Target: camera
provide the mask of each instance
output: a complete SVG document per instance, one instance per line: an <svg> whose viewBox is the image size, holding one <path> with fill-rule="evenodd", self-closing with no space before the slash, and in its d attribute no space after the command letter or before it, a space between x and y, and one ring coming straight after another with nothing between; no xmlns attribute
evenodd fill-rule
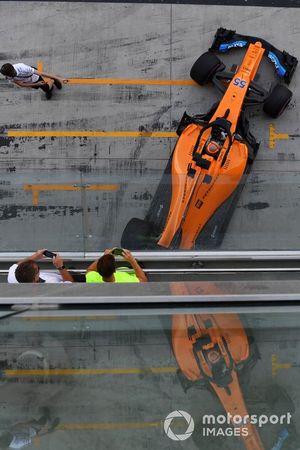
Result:
<svg viewBox="0 0 300 450"><path fill-rule="evenodd" d="M57 254L50 251L46 250L43 252L43 255L49 258L54 258L56 255Z"/></svg>
<svg viewBox="0 0 300 450"><path fill-rule="evenodd" d="M115 256L123 256L123 252L124 252L122 248L116 247L114 248L113 248L111 253Z"/></svg>

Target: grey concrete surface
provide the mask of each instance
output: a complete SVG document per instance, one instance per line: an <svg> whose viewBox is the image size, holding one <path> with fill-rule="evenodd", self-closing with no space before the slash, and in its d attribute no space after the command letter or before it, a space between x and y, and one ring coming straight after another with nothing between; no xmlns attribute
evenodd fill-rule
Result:
<svg viewBox="0 0 300 450"><path fill-rule="evenodd" d="M185 109L192 114L206 111L217 96L210 87L117 85L65 85L62 91L56 91L51 101L46 101L40 92L18 88L0 80L0 124L1 128L0 145L0 251L30 251L42 246L63 251L96 251L119 243L123 229L131 217L144 217L175 142L174 138L8 138L6 132L11 129L35 130L174 131ZM297 56L299 52L299 9L234 6L80 3L1 2L0 38L2 43L1 62L22 62L34 65L42 60L44 69L68 77L147 79L189 79L190 68L197 57L210 46L216 29L220 26L236 29L239 33L260 35L281 49ZM262 146L221 246L221 250L299 249L299 168L298 121L299 75L297 71L290 87L294 93L294 99L285 114L273 122L277 132L297 136L277 141L274 149L269 148L269 119L259 110L250 111L252 128ZM117 192L51 191L40 192L38 205L33 205L31 192L24 191L23 184L100 184L105 183L120 184ZM269 83L273 74L269 62L262 64L262 79ZM227 59L228 63L240 61L242 53L232 53Z"/></svg>
<svg viewBox="0 0 300 450"><path fill-rule="evenodd" d="M27 314L27 318L15 318L1 322L0 360L2 370L13 369L20 371L18 378L2 378L0 388L1 392L0 413L2 430L15 424L40 416L39 407L49 406L52 417L60 417L60 427L51 434L43 436L32 447L47 449L98 449L103 447L116 450L141 449L171 449L175 447L184 449L217 448L237 450L244 448L238 438L219 438L212 444L209 439L201 438L201 422L203 414L223 414L222 408L213 394L206 389L192 388L185 394L175 373L155 374L147 371L137 374L120 374L24 377L20 374L27 369L55 368L60 369L114 369L135 368L144 369L156 367L176 368L177 364L170 347L171 325L170 316L153 316L93 317L93 311L89 311L90 316L82 317L75 312L72 317L60 316L60 320L54 320L53 313L40 316ZM299 368L279 369L272 379L272 355L276 354L277 362L299 364L299 313L273 314L266 316L255 314L242 315L257 344L261 358L243 380L242 387L249 410L253 414L275 414L279 411L266 402L265 398L268 387L273 384L285 389L293 400L296 410L292 415L295 425L299 424L299 393L296 381ZM182 442L175 442L165 436L161 423L170 412L178 409L190 412L195 422L195 430L192 438ZM267 448L271 448L278 433L276 426L266 426L259 430ZM171 426L174 432L182 433L187 426L181 422ZM110 424L108 429L100 429L106 424ZM154 422L152 427L141 427Z"/></svg>

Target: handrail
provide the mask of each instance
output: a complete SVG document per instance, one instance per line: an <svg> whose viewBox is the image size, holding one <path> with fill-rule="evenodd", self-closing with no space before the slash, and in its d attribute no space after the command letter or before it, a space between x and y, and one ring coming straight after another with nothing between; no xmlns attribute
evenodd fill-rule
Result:
<svg viewBox="0 0 300 450"><path fill-rule="evenodd" d="M209 305L214 306L221 305L234 307L247 306L261 302L266 302L270 304L277 304L284 301L300 305L300 280L255 280L216 281L164 282L138 283L125 283L121 284L111 283L92 284L74 283L66 284L62 283L56 284L48 284L46 290L44 284L2 284L0 294L0 305L33 304L38 308L39 304L46 305L77 305L81 307L87 307L91 304L95 306L109 309L134 306L142 309L153 306L165 307L175 305L185 307L205 306Z"/></svg>
<svg viewBox="0 0 300 450"><path fill-rule="evenodd" d="M236 273L267 272L300 272L300 267L287 267L281 268L275 267L241 268L206 268L201 267L197 268L144 268L143 271L148 274L181 273ZM0 269L0 275L8 275L8 270L6 269ZM72 272L84 273L86 269L77 269L72 269ZM43 269L44 272L54 273L58 270L52 269ZM134 270L128 267L125 272L134 272ZM125 268L118 268L119 271L125 271Z"/></svg>
<svg viewBox="0 0 300 450"><path fill-rule="evenodd" d="M295 251L293 250L248 251L243 251L150 251L132 251L133 255L140 260L145 261L192 261L197 260L206 261L217 260L215 261L234 260L264 260L268 259L275 260L300 260L300 250ZM65 260L82 261L92 261L96 259L101 255L101 251L97 252L60 252L60 254ZM29 252L0 252L0 262L14 262L29 256L31 254L35 251Z"/></svg>

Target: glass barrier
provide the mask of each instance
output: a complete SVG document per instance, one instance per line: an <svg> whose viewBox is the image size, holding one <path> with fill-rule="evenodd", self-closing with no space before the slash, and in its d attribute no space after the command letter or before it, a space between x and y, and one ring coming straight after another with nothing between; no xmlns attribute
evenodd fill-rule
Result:
<svg viewBox="0 0 300 450"><path fill-rule="evenodd" d="M247 310L227 310L221 304L216 311L201 305L180 313L172 308L163 312L155 308L150 311L101 311L92 307L87 309L31 310L9 317L7 311L2 308L0 314L0 365L1 415L0 448L22 448L26 445L33 447L67 449L88 449L111 448L121 450L149 448L172 449L179 446L183 449L237 450L242 449L300 449L298 395L299 363L299 324L300 310L298 306L290 307L281 305L275 308L252 307Z"/></svg>

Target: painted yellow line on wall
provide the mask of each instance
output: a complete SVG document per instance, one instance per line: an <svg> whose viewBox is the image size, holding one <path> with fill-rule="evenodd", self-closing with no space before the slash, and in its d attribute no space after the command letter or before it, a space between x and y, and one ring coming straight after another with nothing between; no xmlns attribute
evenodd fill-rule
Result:
<svg viewBox="0 0 300 450"><path fill-rule="evenodd" d="M278 360L278 356L275 354L273 354L272 357L272 377L275 378L277 374L280 369L289 369L293 367L294 366L290 363L279 363Z"/></svg>
<svg viewBox="0 0 300 450"><path fill-rule="evenodd" d="M175 373L177 369L176 367L155 367L153 368L119 368L85 369L49 369L45 370L41 369L23 369L11 370L9 369L4 371L6 377L17 377L40 376L77 376L114 375L129 375L144 374L148 373L153 374L164 374L162 373L170 374Z"/></svg>
<svg viewBox="0 0 300 450"><path fill-rule="evenodd" d="M172 132L136 131L83 131L75 130L71 131L67 130L48 131L44 130L39 130L35 131L31 130L7 130L7 137L80 137L84 138L84 137L121 138L136 138L140 137L163 138L170 138L177 137L176 132Z"/></svg>
<svg viewBox="0 0 300 450"><path fill-rule="evenodd" d="M197 86L197 83L192 80L186 80L180 79L176 80L164 79L126 79L104 78L73 78L65 80L65 84L83 85L81 84L90 85L149 85L172 86Z"/></svg>
<svg viewBox="0 0 300 450"><path fill-rule="evenodd" d="M269 129L269 148L274 149L276 145L276 140L289 139L289 134L285 133L276 133L275 128L276 127L272 124L270 124Z"/></svg>
<svg viewBox="0 0 300 450"><path fill-rule="evenodd" d="M155 422L135 422L113 423L67 423L59 425L56 429L59 430L112 430L135 429L140 429L160 427L162 426L162 421L157 421Z"/></svg>
<svg viewBox="0 0 300 450"><path fill-rule="evenodd" d="M45 191L79 191L83 190L88 191L117 191L121 188L119 184L94 184L82 186L62 184L27 184L22 187L26 191L32 191L32 202L34 206L37 206L39 202L39 198L40 192Z"/></svg>

